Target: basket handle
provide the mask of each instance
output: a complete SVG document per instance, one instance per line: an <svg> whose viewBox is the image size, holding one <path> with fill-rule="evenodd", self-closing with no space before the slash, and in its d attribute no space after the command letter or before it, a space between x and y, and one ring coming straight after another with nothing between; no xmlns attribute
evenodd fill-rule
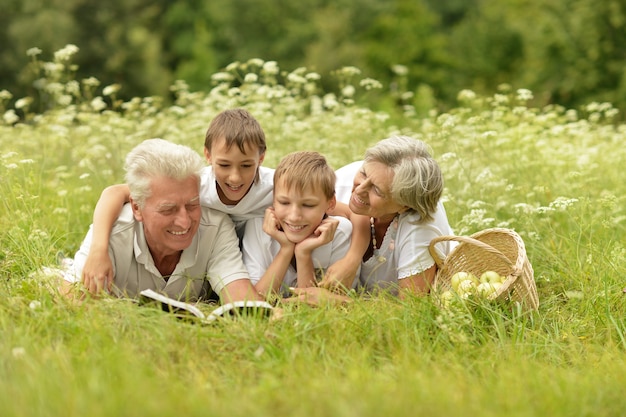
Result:
<svg viewBox="0 0 626 417"><path fill-rule="evenodd" d="M513 264L509 258L493 247L479 240L465 236L456 236L450 235L448 236L440 236L432 239L429 246L429 252L436 263L438 268L442 268L443 261L436 252L435 247L437 243L448 241L454 241L461 242L477 246L484 250L493 254L499 257L507 263L512 268Z"/></svg>

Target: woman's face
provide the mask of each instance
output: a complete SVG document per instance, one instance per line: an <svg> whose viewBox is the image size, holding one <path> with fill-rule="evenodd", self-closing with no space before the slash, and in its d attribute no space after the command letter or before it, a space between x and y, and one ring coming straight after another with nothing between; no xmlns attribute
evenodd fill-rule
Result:
<svg viewBox="0 0 626 417"><path fill-rule="evenodd" d="M384 164L379 162L371 161L364 163L354 179L352 193L349 205L350 209L356 214L377 218L383 220L388 220L397 214L406 210L406 207L394 202L391 197L391 186L394 174L393 170Z"/></svg>

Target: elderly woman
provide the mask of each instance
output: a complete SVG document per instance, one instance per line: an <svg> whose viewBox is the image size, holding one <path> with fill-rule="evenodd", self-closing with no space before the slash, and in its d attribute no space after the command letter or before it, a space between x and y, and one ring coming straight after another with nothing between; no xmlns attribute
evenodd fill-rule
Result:
<svg viewBox="0 0 626 417"><path fill-rule="evenodd" d="M337 179L336 194L337 200L348 204L351 213L345 213L353 218L357 215L366 217L361 220L370 230L370 241L360 244L362 256L358 287L368 292L387 290L401 296L406 291L419 294L428 292L433 282L437 267L428 249L432 239L438 236L452 234L441 199L443 188L443 177L439 166L430 154L424 142L405 136L394 136L383 140L367 150L363 161L354 162L336 171ZM333 280L350 289L350 271L358 269L358 265L344 263L344 271L337 269L331 270L326 281ZM317 302L320 297L335 297L321 290L296 290L297 298L310 302ZM436 247L443 259L451 249L450 244L441 244Z"/></svg>

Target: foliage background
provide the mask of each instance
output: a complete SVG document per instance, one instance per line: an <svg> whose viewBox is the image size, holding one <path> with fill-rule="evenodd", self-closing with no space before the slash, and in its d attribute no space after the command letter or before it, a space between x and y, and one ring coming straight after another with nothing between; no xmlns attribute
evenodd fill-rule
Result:
<svg viewBox="0 0 626 417"><path fill-rule="evenodd" d="M77 45L82 52L77 59L79 77L95 76L105 85L120 83L123 87L119 97L158 95L169 99L168 87L177 79L184 79L193 90L208 91L212 86L211 75L233 62L259 58L277 61L287 72L305 66L325 76L334 70L349 65L361 68L366 75L382 82L387 94L369 97L373 107L385 109L409 103L423 113L435 105L442 109L453 108L456 93L465 87L490 96L501 82L536 92L535 103L541 106L549 103L577 107L592 101L609 102L624 111L626 103L626 4L620 0L385 0L304 0L296 2L283 0L113 0L105 2L93 0L4 0L0 6L0 88L11 91L15 99L32 94L35 76L25 64L30 61L24 52L35 46L46 52L55 51L70 43ZM327 92L337 88L330 78L324 77L322 86Z"/></svg>

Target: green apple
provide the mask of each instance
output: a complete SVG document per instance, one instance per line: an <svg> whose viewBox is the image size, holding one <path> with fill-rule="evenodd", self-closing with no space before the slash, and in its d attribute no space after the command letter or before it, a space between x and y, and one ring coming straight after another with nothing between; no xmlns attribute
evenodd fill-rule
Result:
<svg viewBox="0 0 626 417"><path fill-rule="evenodd" d="M477 287L474 281L473 280L468 278L460 282L458 286L457 292L461 298L465 299L469 297L471 294L475 293Z"/></svg>
<svg viewBox="0 0 626 417"><path fill-rule="evenodd" d="M496 291L493 283L487 282L481 282L476 288L477 293L482 297L487 298Z"/></svg>
<svg viewBox="0 0 626 417"><path fill-rule="evenodd" d="M480 282L483 283L488 283L501 282L501 275L494 271L489 270L480 275Z"/></svg>
<svg viewBox="0 0 626 417"><path fill-rule="evenodd" d="M462 281L469 279L471 274L468 273L463 271L462 271L455 273L451 278L451 286L454 291L458 291L459 285Z"/></svg>

